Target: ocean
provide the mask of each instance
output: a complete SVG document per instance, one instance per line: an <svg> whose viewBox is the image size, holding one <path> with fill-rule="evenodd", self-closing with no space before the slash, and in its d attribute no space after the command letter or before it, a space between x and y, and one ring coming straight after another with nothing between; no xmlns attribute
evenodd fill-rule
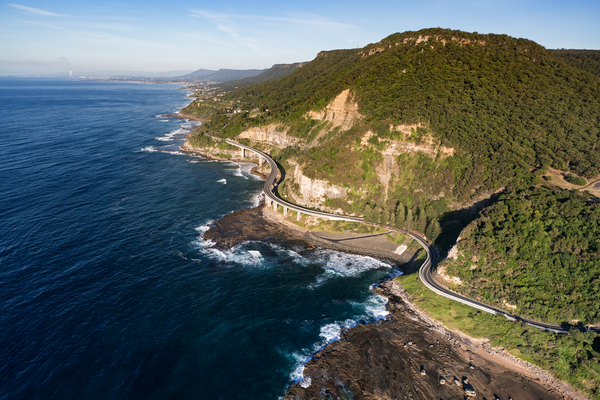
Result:
<svg viewBox="0 0 600 400"><path fill-rule="evenodd" d="M369 287L393 272L390 265L376 260L322 249L307 250L282 243L249 241L224 252L213 249L201 236L210 223L231 212L257 205L263 182L250 174L251 164L208 162L178 152L178 147L196 122L162 116L188 105L190 91L179 86L75 80L0 79L0 349L0 399L279 399L291 383L301 380L303 365L312 354L339 336L339 329L385 316L385 299L373 294Z"/></svg>

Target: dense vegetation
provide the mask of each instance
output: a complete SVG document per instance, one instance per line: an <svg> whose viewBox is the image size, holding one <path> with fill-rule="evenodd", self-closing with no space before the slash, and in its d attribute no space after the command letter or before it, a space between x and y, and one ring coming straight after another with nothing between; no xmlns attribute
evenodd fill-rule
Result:
<svg viewBox="0 0 600 400"><path fill-rule="evenodd" d="M589 201L589 195L576 191L541 188L516 191L501 197L499 201L485 210L482 216L464 229L458 248L460 256L455 260L445 260L448 274L457 276L464 282L455 289L466 294L507 309L515 314L557 324L566 323L598 324L600 320L600 302L598 298L600 291L600 206Z"/></svg>
<svg viewBox="0 0 600 400"><path fill-rule="evenodd" d="M586 50L561 49L557 50L550 50L554 55L562 59L569 64L587 71L599 76L600 76L600 50Z"/></svg>
<svg viewBox="0 0 600 400"><path fill-rule="evenodd" d="M294 63L292 64L277 64L267 70L256 76L253 76L238 80L230 81L224 83L219 86L221 89L227 91L240 88L245 88L251 86L276 80L281 78L295 71L303 65L303 63Z"/></svg>
<svg viewBox="0 0 600 400"><path fill-rule="evenodd" d="M522 316L554 323L589 324L600 323L600 239L600 208L583 193L538 187L549 166L565 172L566 181L582 186L600 174L600 82L597 52L550 51L528 40L439 29L428 29L415 32L398 33L362 49L323 51L314 60L281 79L235 90L213 104L213 114L191 138L190 143L208 144L202 132L233 138L248 127L274 124L289 135L301 140L299 145L270 151L274 158L287 169L298 163L306 176L339 185L347 191L347 198L325 199L324 206L363 216L367 221L422 232L442 248L455 239L461 229L476 216L471 208L459 208L485 198L496 200L492 193L505 193L462 233L459 259L445 261L448 272L464 281L454 289ZM558 336L496 319L486 334L496 343L518 351L521 355L598 397L600 339L574 331L572 335ZM363 117L347 130L308 117L308 112L323 110L333 99L348 88ZM394 141L418 145L429 144L434 151L413 151L391 156L384 154ZM288 179L279 188L282 195L294 189L294 183ZM400 125L417 127L406 135L391 127ZM384 184L384 168L394 168ZM441 146L452 150L442 155Z"/></svg>
<svg viewBox="0 0 600 400"><path fill-rule="evenodd" d="M210 119L213 115L217 114L219 110L218 106L210 102L201 102L197 100L188 105L188 106L181 110L181 115L190 117L204 121Z"/></svg>
<svg viewBox="0 0 600 400"><path fill-rule="evenodd" d="M531 41L500 35L484 35L439 29L394 34L378 43L359 49L322 52L310 63L279 80L238 90L225 96L224 100L235 101L245 110L260 110L260 115L238 114L228 119L223 111L202 128L231 138L250 126L278 122L293 127L297 124L305 124L300 133L306 139L314 139L317 132L304 117L307 111L323 109L333 98L346 89L351 89L363 115L363 128L375 130L379 139L389 138L390 131L380 127L392 124L424 123L432 135L444 145L456 149L456 155L443 166L429 163L423 159L417 165L430 179L450 186L443 194L463 202L511 183L520 187L536 183L537 176L530 169L550 166L589 178L599 175L600 153L597 145L600 139L600 78L587 71L573 66ZM334 182L342 178L347 169L330 158L322 158L311 151L295 156L300 163L313 165L312 170ZM356 132L337 132L319 143L320 152L339 153L356 139ZM436 186L432 189L416 186L409 188L412 193L417 189L428 195L437 195ZM429 40L416 40L427 36Z"/></svg>

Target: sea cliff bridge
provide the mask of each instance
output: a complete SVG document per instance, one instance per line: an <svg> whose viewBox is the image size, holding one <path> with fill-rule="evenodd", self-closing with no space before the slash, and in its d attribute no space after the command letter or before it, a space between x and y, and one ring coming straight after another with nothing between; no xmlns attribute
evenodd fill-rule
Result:
<svg viewBox="0 0 600 400"><path fill-rule="evenodd" d="M283 207L283 214L287 215L289 210L295 211L299 220L302 214L315 216L323 219L345 221L361 223L409 235L421 245L426 252L427 256L425 261L419 269L419 278L427 288L439 295L494 315L501 315L511 321L520 321L532 327L563 334L568 333L571 327L547 324L519 317L499 309L466 297L452 291L439 284L433 277L433 272L438 261L438 254L436 249L428 242L426 238L414 232L400 230L367 222L361 217L353 217L340 215L312 210L290 203L278 197L275 191L278 184L276 180L279 172L278 164L267 154L259 150L232 140L206 135L215 140L225 142L240 149L240 154L242 159L246 158L246 151L255 154L258 158L260 167L266 162L270 165L270 173L265 182L263 188L266 203L276 211L279 206ZM600 328L594 327L574 326L581 331L593 330L600 333Z"/></svg>

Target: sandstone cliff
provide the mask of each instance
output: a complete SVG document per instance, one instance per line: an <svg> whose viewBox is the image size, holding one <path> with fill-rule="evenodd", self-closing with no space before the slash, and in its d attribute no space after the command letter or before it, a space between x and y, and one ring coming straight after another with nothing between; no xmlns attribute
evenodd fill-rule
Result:
<svg viewBox="0 0 600 400"><path fill-rule="evenodd" d="M308 117L318 120L332 122L333 128L340 127L344 130L346 130L353 126L362 117L358 110L358 103L351 101L350 90L346 89L341 93L322 111L311 111L308 113Z"/></svg>
<svg viewBox="0 0 600 400"><path fill-rule="evenodd" d="M348 191L344 188L322 180L312 179L304 175L300 166L291 160L287 162L294 167L292 189L287 194L291 196L293 201L298 204L304 206L322 208L324 202L328 199L332 199L345 198Z"/></svg>
<svg viewBox="0 0 600 400"><path fill-rule="evenodd" d="M280 149L297 144L300 140L300 139L287 135L288 128L284 128L282 125L273 124L265 126L251 128L243 132L237 136L238 139L242 139L246 138L255 141L261 142L280 148Z"/></svg>

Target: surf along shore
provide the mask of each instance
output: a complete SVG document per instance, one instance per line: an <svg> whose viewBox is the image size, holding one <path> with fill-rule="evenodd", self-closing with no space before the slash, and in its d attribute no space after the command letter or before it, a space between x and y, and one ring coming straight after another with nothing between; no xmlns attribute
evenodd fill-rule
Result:
<svg viewBox="0 0 600 400"><path fill-rule="evenodd" d="M393 264L403 272L403 276L389 279L374 288L374 292L388 299L386 318L370 324L358 325L342 332L339 340L329 344L313 356L304 369L304 379L291 385L284 399L380 399L411 398L420 399L447 398L528 399L583 399L587 398L547 372L521 359L515 357L502 348L495 348L485 339L471 337L457 330L451 330L416 306L402 284L403 280L415 277L421 263L419 246L402 246L385 236L385 232L367 233L333 233L318 227L317 221L306 221L301 227L262 203L258 207L230 213L213 223L203 238L214 242L213 247L227 249L246 241L271 241L286 245L299 245L309 249L319 247L381 259ZM193 148L182 146L181 151L213 160L242 161L234 158L224 158ZM253 173L264 179L265 173L254 167Z"/></svg>
<svg viewBox="0 0 600 400"><path fill-rule="evenodd" d="M552 377L549 373L513 356L501 348L493 348L486 339L477 339L446 327L415 306L398 277L387 280L373 290L388 299L387 309L390 315L383 320L353 327L341 333L340 340L329 344L313 356L304 368L304 380L293 384L284 399L323 399L327 398L354 399L393 399L397 396L426 399L471 397L493 399L586 399L566 384ZM420 264L417 252L407 251L400 255L389 252L385 258L382 252L373 250L381 243L382 235L356 235L361 237L353 240L349 247L326 238L341 238L348 235L313 232L292 223L270 207L261 204L256 208L230 213L218 221L205 233L204 238L215 242L214 247L225 249L249 240L273 241L278 243L302 245L307 248L321 247L379 258L394 264L408 276L416 273Z"/></svg>

